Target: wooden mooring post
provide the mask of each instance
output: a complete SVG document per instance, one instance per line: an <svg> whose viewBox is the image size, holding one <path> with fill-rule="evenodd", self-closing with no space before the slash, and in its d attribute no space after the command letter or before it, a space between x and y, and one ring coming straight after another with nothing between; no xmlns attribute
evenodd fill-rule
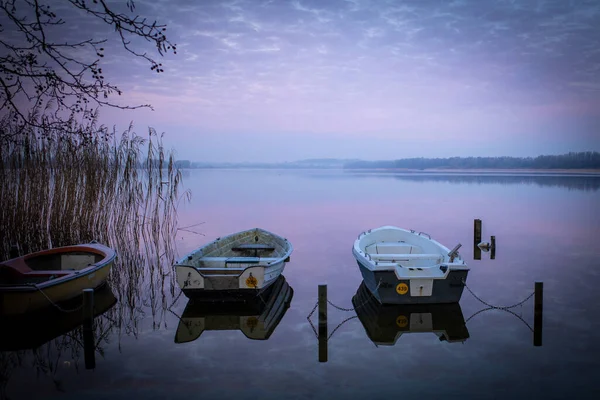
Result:
<svg viewBox="0 0 600 400"><path fill-rule="evenodd" d="M478 245L481 241L482 235L482 221L479 219L475 219L474 222L474 243L473 241L474 256L473 256L475 260L481 260L481 250L478 246Z"/></svg>
<svg viewBox="0 0 600 400"><path fill-rule="evenodd" d="M491 250L490 259L494 260L495 259L496 249L496 238L495 236L491 236L491 240L490 244Z"/></svg>
<svg viewBox="0 0 600 400"><path fill-rule="evenodd" d="M328 336L327 317L327 285L318 285L318 317L319 321L318 326L318 332L319 362L327 362L328 357L327 336Z"/></svg>
<svg viewBox="0 0 600 400"><path fill-rule="evenodd" d="M93 326L94 314L94 289L83 289L83 331L84 353L85 369L95 369L95 350Z"/></svg>
<svg viewBox="0 0 600 400"><path fill-rule="evenodd" d="M19 246L16 244L12 244L9 251L9 255L10 259L16 258L20 256Z"/></svg>
<svg viewBox="0 0 600 400"><path fill-rule="evenodd" d="M542 346L542 330L543 300L543 282L535 282L534 307L534 346Z"/></svg>

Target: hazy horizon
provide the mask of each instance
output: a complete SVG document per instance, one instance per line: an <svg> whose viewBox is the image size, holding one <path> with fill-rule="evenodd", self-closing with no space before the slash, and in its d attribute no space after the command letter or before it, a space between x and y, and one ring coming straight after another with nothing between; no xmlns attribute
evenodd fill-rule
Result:
<svg viewBox="0 0 600 400"><path fill-rule="evenodd" d="M541 154L529 156L513 156L509 155L493 156L470 155L464 156L452 156L430 157L422 157L418 156L387 159L380 159L352 158L322 157L313 157L297 159L291 159L279 161L220 161L222 160L211 161L188 159L179 159L199 163L275 163L295 163L313 161L389 161L393 161L407 159L417 159L421 158L426 159L448 159L456 157L463 158L479 158L477 157L486 158L488 157L493 158L499 158L506 157L520 159L533 158L533 159L539 156L549 156L564 155L570 153L569 151L565 153L547 154ZM579 152L571 152L572 153L581 153Z"/></svg>
<svg viewBox="0 0 600 400"><path fill-rule="evenodd" d="M600 44L600 2L594 1L565 2L556 0L470 1L465 0L395 1L344 0L334 1L192 1L136 0L136 14L167 24L169 38L178 45L178 53L162 60L165 73L157 75L125 52L118 43L109 49L102 65L106 75L125 92L118 101L127 104L151 103L155 110L124 111L104 109L100 121L121 131L133 120L136 132L144 134L148 125L165 134L165 146L175 149L179 158L199 161L278 162L311 158L358 158L369 161L416 157L484 156L533 156L600 149ZM98 38L112 34L105 26L86 24L89 35Z"/></svg>

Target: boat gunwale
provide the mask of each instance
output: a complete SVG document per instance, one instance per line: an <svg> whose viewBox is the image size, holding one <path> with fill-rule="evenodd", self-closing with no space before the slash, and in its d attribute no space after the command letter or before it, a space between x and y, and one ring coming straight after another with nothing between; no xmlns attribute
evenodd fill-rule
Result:
<svg viewBox="0 0 600 400"><path fill-rule="evenodd" d="M241 267L235 267L227 268L229 267L217 268L216 267L206 268L196 267L192 265L184 264L175 264L174 267L180 267L191 268L200 274L203 278L220 276L223 277L238 277L242 275L246 270L256 268L266 268L275 267L280 264L285 263L284 259L279 259L276 261L274 261L267 265L256 264L252 264L247 267L239 268ZM232 273L228 274L206 274L202 272L207 270L214 271L232 271L239 272L239 274Z"/></svg>
<svg viewBox="0 0 600 400"><path fill-rule="evenodd" d="M440 256L444 259L441 263L418 267L424 269L437 268L442 265L448 266L448 270L471 270L463 259L459 254L454 257L455 262L448 262L450 249L433 238L420 235L424 232L418 232L390 225L387 225L361 232L355 240L352 248L353 254L357 261L361 262L368 269L374 272L381 271L394 270L397 266L401 266L398 262L390 261L378 261L368 257L368 253L360 248L360 241L369 235L375 232L389 230L394 230L413 235L421 240L429 241L441 249ZM390 264L383 266L379 264Z"/></svg>
<svg viewBox="0 0 600 400"><path fill-rule="evenodd" d="M241 234L257 230L280 239L284 241L286 245L286 251L281 257L268 257L276 260L271 262L267 265L253 265L253 267L268 267L273 266L285 260L290 257L293 251L293 245L287 238L261 228L253 228L245 230L232 233L228 235L220 237L193 250L186 254L174 263L174 267L180 267L178 266L195 268L197 270L202 269L185 263L188 259L210 245L215 244L232 236ZM215 268L218 269L228 269L224 267L222 268ZM201 260L204 256L199 257Z"/></svg>

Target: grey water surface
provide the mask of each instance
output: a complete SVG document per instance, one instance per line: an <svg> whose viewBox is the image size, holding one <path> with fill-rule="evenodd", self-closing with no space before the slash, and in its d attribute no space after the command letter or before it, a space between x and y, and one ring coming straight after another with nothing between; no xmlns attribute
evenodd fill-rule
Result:
<svg viewBox="0 0 600 400"><path fill-rule="evenodd" d="M290 305L266 340L252 340L234 326L239 317L230 310L231 329L206 330L196 339L182 344L174 341L187 300L176 291L174 304L137 304L136 322L127 328L110 330L96 356L96 367L90 370L85 369L81 350L60 347L60 336L52 345L22 352L19 364L0 371L5 398L108 399L389 399L393 398L448 399L538 398L543 399L600 399L600 310L600 176L480 174L410 174L304 170L186 170L184 185L192 191L192 201L179 205L179 227L194 226L178 232L175 244L180 256L217 237L256 226L278 233L291 241L295 249L283 275L294 293ZM350 249L359 232L383 225L393 225L425 232L450 248L462 242L461 254L471 268L466 285L484 301L499 306L515 304L531 295L536 281L544 283L542 346L533 346L534 307L532 298L508 312L493 309L474 314L487 307L465 289L457 318L432 314L436 331L404 333L406 326L423 327L400 308L374 319L328 306L329 335L327 362L318 362L318 339L307 317L316 305L318 284L327 284L329 301L342 308L352 308L352 299L361 285L361 276ZM473 219L483 220L483 240L496 235L496 259L484 252L481 260L473 260ZM440 340L444 328L465 327L468 334L459 341ZM365 328L365 319L382 335L374 337ZM317 326L316 312L310 319ZM119 297L117 306L127 301Z"/></svg>

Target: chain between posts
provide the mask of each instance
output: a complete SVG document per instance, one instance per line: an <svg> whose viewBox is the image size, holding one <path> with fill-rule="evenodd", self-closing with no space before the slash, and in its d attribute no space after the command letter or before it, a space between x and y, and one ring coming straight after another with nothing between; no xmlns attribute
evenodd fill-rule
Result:
<svg viewBox="0 0 600 400"><path fill-rule="evenodd" d="M347 312L354 311L359 308L368 303L368 299L362 303L355 307L351 308L346 308L338 306L333 303L327 298L327 303L338 310ZM311 320L312 316L318 307L318 300L315 305L309 314L308 313L307 319L317 338L318 338L318 334ZM354 316L347 318L340 323L336 326L326 340L329 340L338 329L345 323L349 321L358 317L359 316L355 315ZM375 289L377 290L381 284L381 279L380 279Z"/></svg>
<svg viewBox="0 0 600 400"><path fill-rule="evenodd" d="M333 329L331 333L328 337L327 340L329 341L330 339L337 330L344 324L349 321L358 317L359 316L355 315L348 318L347 318L337 325L336 328Z"/></svg>
<svg viewBox="0 0 600 400"><path fill-rule="evenodd" d="M519 315L518 315L514 312L508 309L498 308L493 307L489 307L480 310L476 312L475 313L465 320L465 325L473 318L478 315L482 313L493 309L497 309L511 314L523 322L528 328L531 332L534 332L534 329Z"/></svg>
<svg viewBox="0 0 600 400"><path fill-rule="evenodd" d="M312 316L318 307L318 300L315 305L309 314L308 313L307 319L317 338L318 338L318 334L315 327L311 320ZM358 317L359 316L355 315L345 319L336 326L326 340L329 340L338 329L344 324L349 321ZM368 302L366 301L359 305L353 308L346 308L340 307L334 304L328 300L328 304L339 310L344 311L354 311L362 306Z"/></svg>
<svg viewBox="0 0 600 400"><path fill-rule="evenodd" d="M464 280L462 280L462 282L465 288L479 301L483 304L492 309L508 310L510 309L521 305L527 301L532 297L534 296L535 292L533 292L527 297L523 300L515 304L508 306L495 306L486 302L483 300L478 296L469 288Z"/></svg>

